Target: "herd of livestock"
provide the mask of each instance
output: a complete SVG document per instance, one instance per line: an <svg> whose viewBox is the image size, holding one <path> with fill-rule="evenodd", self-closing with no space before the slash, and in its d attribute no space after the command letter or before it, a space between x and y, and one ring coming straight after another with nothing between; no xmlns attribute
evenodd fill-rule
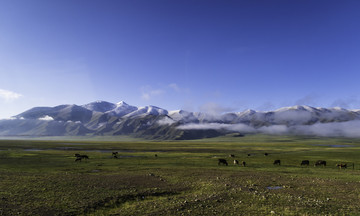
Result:
<svg viewBox="0 0 360 216"><path fill-rule="evenodd" d="M326 161L323 160L319 160L314 163L314 167L321 166L326 167ZM228 163L226 159L224 159L220 158L219 160L218 158L218 165L224 165L228 166ZM239 161L234 159L233 163L235 164L233 165L241 165L245 167L246 166L246 162L244 161L243 160L240 164ZM308 166L310 165L310 161L308 160L302 160L300 164L300 166ZM337 167L341 169L343 168L347 168L348 165L345 163L339 163L341 164L336 164ZM275 161L274 159L273 165L281 165L281 160L277 159ZM232 154L229 155L230 158L234 158L236 156ZM264 156L268 156L269 155L268 153L264 153ZM352 164L353 170L354 168L354 164ZM248 156L251 156L251 154L248 154Z"/></svg>
<svg viewBox="0 0 360 216"><path fill-rule="evenodd" d="M82 159L88 159L90 158L86 155L82 155L77 153L74 156L76 157L75 162L81 162ZM322 160L319 160L314 163L314 167L321 166L326 167L326 161ZM226 159L219 158L218 161L218 165L224 165L228 166L228 163ZM233 161L234 165L240 165L244 167L246 166L246 162L242 160L241 164L238 160L234 159ZM300 166L308 166L310 165L310 161L308 160L302 160L300 164ZM336 164L337 167L341 169L343 168L347 168L348 165L345 163L339 163L341 164ZM273 165L281 165L281 160L277 159L275 161L274 159ZM118 158L118 152L112 152L112 157L116 159ZM234 158L236 156L232 154L229 155L230 158ZM264 153L264 156L268 156L269 155L268 153ZM354 170L354 165L352 162L352 167ZM157 154L155 154L155 157L157 157ZM251 154L248 154L248 156L251 156Z"/></svg>

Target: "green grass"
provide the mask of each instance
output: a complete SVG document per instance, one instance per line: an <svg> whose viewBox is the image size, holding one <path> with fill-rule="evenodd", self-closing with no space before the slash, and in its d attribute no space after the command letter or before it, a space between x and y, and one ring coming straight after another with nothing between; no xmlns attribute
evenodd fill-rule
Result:
<svg viewBox="0 0 360 216"><path fill-rule="evenodd" d="M254 135L242 137L224 137L191 141L147 141L128 138L117 141L113 138L104 137L55 140L34 139L30 140L0 140L0 215L183 215L360 215L360 139L275 136ZM75 162L74 153L87 154L91 159ZM335 165L341 162L350 165L355 164L355 170L350 166L346 169L339 170ZM315 160L327 160L327 167L313 167ZM226 158L230 166L217 166L217 158ZM233 166L232 160L246 161L247 167ZM301 160L309 160L311 165L307 167L300 167ZM119 159L112 158L111 151L119 151ZM281 167L272 164L275 159L281 159ZM343 145L351 147L330 147L334 145ZM273 191L266 187L281 187ZM234 154L236 158L229 158L229 154ZM270 155L264 157L265 152Z"/></svg>

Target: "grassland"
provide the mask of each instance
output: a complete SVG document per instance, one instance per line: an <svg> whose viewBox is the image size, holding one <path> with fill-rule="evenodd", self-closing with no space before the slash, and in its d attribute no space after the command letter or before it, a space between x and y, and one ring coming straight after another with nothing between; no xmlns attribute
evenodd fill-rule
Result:
<svg viewBox="0 0 360 216"><path fill-rule="evenodd" d="M39 140L0 140L0 215L360 215L360 139L269 136L226 137L193 141L148 141L127 139L123 141L95 139ZM74 153L87 154L90 159L75 163ZM327 160L327 167L313 167L315 160ZM229 162L229 166L218 166L217 162L218 158L224 158ZM246 167L232 165L234 159L246 162ZM338 169L335 165L340 162L349 164L347 169ZM310 160L310 167L300 166L301 160ZM281 166L275 166L271 163L276 159L281 159ZM111 151L119 151L118 159L112 157ZM228 154L234 154L236 158L230 158Z"/></svg>

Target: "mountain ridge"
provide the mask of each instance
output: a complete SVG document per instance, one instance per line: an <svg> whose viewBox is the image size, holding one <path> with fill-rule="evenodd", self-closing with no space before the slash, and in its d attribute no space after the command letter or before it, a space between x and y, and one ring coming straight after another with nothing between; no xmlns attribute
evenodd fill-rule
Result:
<svg viewBox="0 0 360 216"><path fill-rule="evenodd" d="M141 107L132 106L123 101L112 103L105 101L97 101L82 105L69 104L52 107L35 107L25 111L9 119L0 119L0 136L14 136L21 135L36 136L101 135L128 135L152 139L193 139L218 136L236 132L241 134L254 133L270 133L304 135L318 135L323 136L328 134L318 129L326 126L330 137L333 129L335 135L341 136L349 133L345 131L339 132L348 125L360 122L360 110L350 110L338 107L330 108L314 107L303 105L284 107L271 111L264 111L246 110L242 112L232 112L215 115L207 113L178 110L171 111L152 105Z"/></svg>

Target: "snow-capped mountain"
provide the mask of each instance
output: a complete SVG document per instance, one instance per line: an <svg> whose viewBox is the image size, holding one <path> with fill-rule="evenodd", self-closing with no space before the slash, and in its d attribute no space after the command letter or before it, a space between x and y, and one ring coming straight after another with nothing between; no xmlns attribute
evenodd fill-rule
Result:
<svg viewBox="0 0 360 216"><path fill-rule="evenodd" d="M136 107L128 104L123 101L115 104L104 101L97 101L84 105L61 105L53 107L36 107L26 111L7 120L0 120L0 135L117 135L124 134L152 138L181 139L190 139L216 136L234 132L243 133L285 133L310 135L327 134L346 135L351 130L351 134L360 134L360 110L349 110L341 108L318 108L307 106L298 106L286 107L271 111L265 111L246 110L242 112L228 113L219 115L197 112L190 112L182 110L169 111L155 106ZM351 123L347 131L343 131Z"/></svg>
<svg viewBox="0 0 360 216"><path fill-rule="evenodd" d="M121 117L128 114L133 112L137 110L138 110L138 108L134 106L129 105L123 101L117 102L119 103L114 104L114 108L112 110L108 110L106 113L120 117Z"/></svg>
<svg viewBox="0 0 360 216"><path fill-rule="evenodd" d="M81 106L89 110L99 112L107 112L115 109L116 107L116 105L115 104L104 101L96 101L91 103L83 105Z"/></svg>
<svg viewBox="0 0 360 216"><path fill-rule="evenodd" d="M141 107L136 110L135 110L124 116L124 117L131 118L148 115L152 115L156 116L161 115L167 115L168 113L168 111L164 109L154 106L144 106L146 107Z"/></svg>
<svg viewBox="0 0 360 216"><path fill-rule="evenodd" d="M175 122L180 122L184 123L197 122L198 120L199 119L195 117L194 113L182 110L177 110L173 111L169 111L168 116Z"/></svg>

